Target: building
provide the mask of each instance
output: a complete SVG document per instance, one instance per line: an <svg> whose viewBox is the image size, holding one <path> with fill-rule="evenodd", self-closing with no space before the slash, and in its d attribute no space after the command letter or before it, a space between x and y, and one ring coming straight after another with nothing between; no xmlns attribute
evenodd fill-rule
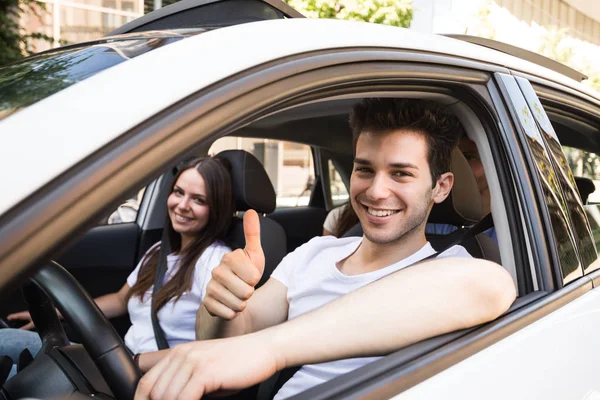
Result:
<svg viewBox="0 0 600 400"><path fill-rule="evenodd" d="M597 0L413 0L414 15L411 28L419 31L433 33L463 33L475 24L480 29L489 29L504 34L503 30L512 31L516 25L542 28L548 30L562 30L572 37L596 45L600 45L600 9L596 8ZM514 33L516 42L518 37L524 38L519 34ZM497 15L491 15L495 10Z"/></svg>
<svg viewBox="0 0 600 400"><path fill-rule="evenodd" d="M33 43L33 48L37 52L68 43L75 43L99 38L114 29L142 15L144 11L144 0L38 0L40 6L34 6L35 12L24 13L21 18L21 26L27 31L33 33L41 33L53 39L54 41L38 40Z"/></svg>

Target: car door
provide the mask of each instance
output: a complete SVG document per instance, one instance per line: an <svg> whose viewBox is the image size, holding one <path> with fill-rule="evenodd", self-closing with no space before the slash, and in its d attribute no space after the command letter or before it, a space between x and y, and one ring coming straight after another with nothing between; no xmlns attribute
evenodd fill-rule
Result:
<svg viewBox="0 0 600 400"><path fill-rule="evenodd" d="M555 290L530 309L526 308L514 315L524 323L524 328L408 390L397 397L402 399L443 398L475 399L484 397L493 399L524 398L564 399L569 398L594 398L600 394L600 388L595 371L595 361L600 355L600 345L595 334L600 327L600 290L594 281L598 274L597 255L588 222L569 170L557 136L530 83L525 79L497 73L496 78L510 110L514 125L518 127L522 144L528 159L541 210L539 218L546 221L548 237L555 256L551 256L552 268L539 270L552 273L556 286Z"/></svg>

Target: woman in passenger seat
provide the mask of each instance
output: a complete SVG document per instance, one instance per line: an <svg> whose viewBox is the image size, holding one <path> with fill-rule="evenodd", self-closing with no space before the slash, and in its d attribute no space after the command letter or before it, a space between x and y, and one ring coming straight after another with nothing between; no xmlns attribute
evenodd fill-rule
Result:
<svg viewBox="0 0 600 400"><path fill-rule="evenodd" d="M231 177L224 160L208 157L191 160L181 165L172 185L167 202L168 222L165 226L173 252L167 256L167 267L163 285L156 294L154 300L158 313L158 319L170 347L194 340L196 314L204 296L212 271L220 262L223 255L231 251L226 242L226 236L230 226L234 210ZM109 319L129 313L132 325L125 336L125 344L133 354L136 362L142 371L146 371L158 361L152 353L158 350L151 319L152 290L155 279L160 247L160 241L149 249L119 291L96 298L95 302ZM28 322L20 329L0 329L0 355L7 355L15 361L23 349L27 347L34 356L42 346L38 333L26 331L34 327L29 312L25 311L9 315L8 320L23 320ZM14 365L11 377L17 371Z"/></svg>

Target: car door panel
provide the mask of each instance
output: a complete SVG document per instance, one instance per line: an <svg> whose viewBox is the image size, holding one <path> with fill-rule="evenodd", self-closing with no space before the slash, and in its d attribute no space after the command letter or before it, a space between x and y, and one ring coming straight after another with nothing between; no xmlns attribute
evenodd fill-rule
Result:
<svg viewBox="0 0 600 400"><path fill-rule="evenodd" d="M600 342L597 335L600 330L600 288L595 288L575 300L489 347L409 389L394 398L403 400L418 399L453 398L465 400L486 398L487 399L591 399L600 397L600 382L598 381L596 363L600 356Z"/></svg>

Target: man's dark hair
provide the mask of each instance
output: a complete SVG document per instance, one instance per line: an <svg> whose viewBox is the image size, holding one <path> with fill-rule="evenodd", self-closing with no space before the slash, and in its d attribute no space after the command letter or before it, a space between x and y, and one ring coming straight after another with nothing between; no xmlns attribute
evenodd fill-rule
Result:
<svg viewBox="0 0 600 400"><path fill-rule="evenodd" d="M428 149L428 161L431 173L433 187L440 175L450 170L451 155L454 148L464 133L464 129L455 115L451 113L436 103L431 101L412 99L368 98L355 105L350 117L350 124L353 134L354 149L356 149L356 143L360 134L367 132L373 134L386 133L392 130L406 129L423 135L426 141Z"/></svg>

